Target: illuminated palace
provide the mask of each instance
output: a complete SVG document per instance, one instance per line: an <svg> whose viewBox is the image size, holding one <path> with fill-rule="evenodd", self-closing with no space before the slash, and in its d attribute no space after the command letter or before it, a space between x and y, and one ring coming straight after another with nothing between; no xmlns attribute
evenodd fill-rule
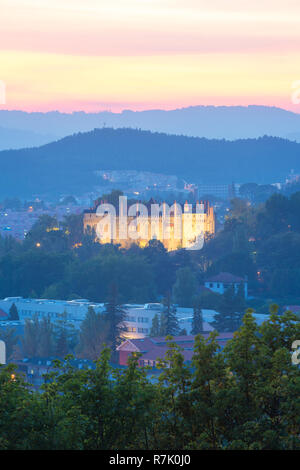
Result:
<svg viewBox="0 0 300 470"><path fill-rule="evenodd" d="M181 248L198 249L202 247L204 238L215 234L215 221L213 208L206 202L194 204L180 204L175 202L170 208L166 203L159 204L152 200L146 204L136 203L127 208L127 197L120 197L118 208L110 205L103 201L96 201L94 207L85 211L83 220L85 232L94 232L96 240L101 244L110 243L118 244L123 248L128 248L134 243L142 247L146 246L149 241L155 239L160 241L168 251L173 251Z"/></svg>

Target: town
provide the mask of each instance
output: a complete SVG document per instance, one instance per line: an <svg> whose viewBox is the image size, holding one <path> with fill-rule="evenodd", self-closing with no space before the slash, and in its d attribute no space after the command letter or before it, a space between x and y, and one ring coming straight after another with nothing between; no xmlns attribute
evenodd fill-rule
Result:
<svg viewBox="0 0 300 470"><path fill-rule="evenodd" d="M0 81L0 450L14 465L19 455L23 466L45 456L57 466L61 456L82 458L86 467L95 457L98 465L142 467L154 465L201 466L205 456L212 465L224 466L224 457L261 461L262 454L287 457L300 449L300 56L300 1L238 0L57 0L45 1L1 0Z"/></svg>

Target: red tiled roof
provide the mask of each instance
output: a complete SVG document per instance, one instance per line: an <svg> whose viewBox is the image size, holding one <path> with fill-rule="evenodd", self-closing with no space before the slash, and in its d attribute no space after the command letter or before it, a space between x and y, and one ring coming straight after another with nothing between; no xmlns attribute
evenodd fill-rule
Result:
<svg viewBox="0 0 300 470"><path fill-rule="evenodd" d="M195 336L196 335L183 335L181 336L172 337L174 338L171 341L178 343L176 342L194 342ZM166 336L163 336L159 337L151 337L149 338L152 342L157 343L165 343L165 344L171 340L166 340ZM206 337L210 336L207 334L202 335L205 337Z"/></svg>
<svg viewBox="0 0 300 470"><path fill-rule="evenodd" d="M245 282L245 279L241 277L233 275L233 274L225 272L222 272L215 276L213 276L211 277L206 280L206 282L212 282L231 283L236 283Z"/></svg>
<svg viewBox="0 0 300 470"><path fill-rule="evenodd" d="M152 360L156 361L158 359L164 359L168 349L167 347L154 347L154 348L149 351L148 351L141 356L140 360ZM184 357L185 362L186 361L191 361L194 353L193 350L182 350L181 353Z"/></svg>
<svg viewBox="0 0 300 470"><path fill-rule="evenodd" d="M0 310L0 318L8 318L8 314L4 311L1 309Z"/></svg>
<svg viewBox="0 0 300 470"><path fill-rule="evenodd" d="M142 355L139 361L148 360L156 361L159 358L163 359L168 351L168 342L165 337L146 337L143 339L132 339L124 341L117 350L130 353L133 352L133 345ZM175 336L172 341L182 348L181 354L182 353L185 361L191 361L194 353L193 351L195 335L187 335L185 336ZM220 333L217 338L219 346L225 346L227 339L231 339L233 337L233 333L227 332L225 333ZM210 336L205 332L202 336L206 339Z"/></svg>
<svg viewBox="0 0 300 470"><path fill-rule="evenodd" d="M118 348L122 348L123 351L128 349L124 346L128 340L128 346L131 342L140 352L145 351L150 348L159 347L165 347L170 342L174 342L184 347L185 345L190 347L190 344L193 344L195 339L195 335L183 335L181 336L176 336L171 340L166 340L166 336L158 337L147 337L140 339L133 339L127 340ZM217 336L218 341L223 340L230 339L234 336L232 332L220 332L218 338ZM202 336L206 339L209 337L209 333L203 333Z"/></svg>
<svg viewBox="0 0 300 470"><path fill-rule="evenodd" d="M300 311L300 306L298 305L290 305L288 306L284 306L285 311L286 310L289 310L293 312L294 313L296 313Z"/></svg>

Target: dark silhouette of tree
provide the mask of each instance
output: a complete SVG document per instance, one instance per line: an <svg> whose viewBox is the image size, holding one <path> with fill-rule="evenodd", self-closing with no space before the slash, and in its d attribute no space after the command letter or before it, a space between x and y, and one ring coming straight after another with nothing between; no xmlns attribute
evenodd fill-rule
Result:
<svg viewBox="0 0 300 470"><path fill-rule="evenodd" d="M105 314L108 325L108 335L107 333L108 345L112 348L113 359L117 358L116 357L116 351L117 347L121 342L121 336L123 331L125 331L125 327L123 323L126 315L125 312L119 304L118 301L118 289L116 283L112 283L109 290L109 299L105 306Z"/></svg>
<svg viewBox="0 0 300 470"><path fill-rule="evenodd" d="M80 357L88 359L95 359L99 358L105 342L107 341L108 331L108 323L105 317L102 313L96 313L93 307L89 306L87 313L83 321L80 326L79 341L78 350Z"/></svg>
<svg viewBox="0 0 300 470"><path fill-rule="evenodd" d="M244 287L240 287L239 291L236 295L234 285L227 288L223 295L221 296L218 308L218 312L215 317L213 324L214 328L221 332L231 332L237 330L241 324L244 313L244 308L245 304L243 295L242 291Z"/></svg>
<svg viewBox="0 0 300 470"><path fill-rule="evenodd" d="M163 336L171 335L174 336L178 335L179 330L179 326L178 321L176 314L176 308L171 302L171 295L169 291L163 301L163 310L161 314L160 321L160 335Z"/></svg>
<svg viewBox="0 0 300 470"><path fill-rule="evenodd" d="M40 321L39 329L38 348L38 356L44 358L52 356L54 352L54 327L49 317L43 317Z"/></svg>
<svg viewBox="0 0 300 470"><path fill-rule="evenodd" d="M152 337L156 337L160 335L160 323L158 314L155 314L155 315L152 320L152 324L150 332L150 336Z"/></svg>
<svg viewBox="0 0 300 470"><path fill-rule="evenodd" d="M26 318L25 323L24 330L24 334L22 340L23 352L25 356L29 358L38 356L39 338L40 324L37 316L36 315L31 319Z"/></svg>
<svg viewBox="0 0 300 470"><path fill-rule="evenodd" d="M195 276L193 272L190 267L179 268L176 272L176 281L173 287L173 297L176 303L183 307L192 307L192 299L196 293L197 285L197 281Z"/></svg>
<svg viewBox="0 0 300 470"><path fill-rule="evenodd" d="M74 326L68 319L68 315L65 310L61 315L59 315L57 320L55 321L54 326L55 351L55 355L63 359L68 353L73 353L76 345L78 341L78 336Z"/></svg>
<svg viewBox="0 0 300 470"><path fill-rule="evenodd" d="M199 297L195 297L194 300L192 325L191 334L196 335L203 332L203 318L202 311L200 305L200 301Z"/></svg>
<svg viewBox="0 0 300 470"><path fill-rule="evenodd" d="M17 320L17 321L19 320L19 316L17 308L15 304L16 303L13 303L10 308L9 311L9 320Z"/></svg>

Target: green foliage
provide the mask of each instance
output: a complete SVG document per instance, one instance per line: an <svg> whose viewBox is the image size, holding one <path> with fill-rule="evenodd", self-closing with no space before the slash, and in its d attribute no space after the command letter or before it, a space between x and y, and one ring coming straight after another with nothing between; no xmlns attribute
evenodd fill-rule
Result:
<svg viewBox="0 0 300 470"><path fill-rule="evenodd" d="M94 308L90 306L88 309L86 316L80 326L80 339L79 343L78 350L80 356L89 359L94 359L98 358L103 348L103 345L107 338L108 330L108 325L105 318L103 314L97 313L95 312Z"/></svg>
<svg viewBox="0 0 300 470"><path fill-rule="evenodd" d="M4 341L6 346L6 359L7 363L12 358L18 342L18 337L16 334L16 330L13 328L0 328L0 340Z"/></svg>
<svg viewBox="0 0 300 470"><path fill-rule="evenodd" d="M54 356L63 358L68 354L74 351L77 341L77 333L74 329L74 326L67 321L66 314L64 313L58 317L54 323L49 317L38 318L37 314L31 319L25 319L24 334L22 338L22 343L23 355L28 358L39 357L47 357Z"/></svg>
<svg viewBox="0 0 300 470"><path fill-rule="evenodd" d="M78 341L77 333L73 324L67 320L67 316L68 318L67 312L64 312L60 315L59 315L54 324L54 336L55 344L54 348L55 356L58 357L63 358L69 354L74 352L76 346Z"/></svg>
<svg viewBox="0 0 300 470"><path fill-rule="evenodd" d="M108 331L107 336L108 344L111 348L114 355L117 347L121 342L122 333L123 333L125 329L123 323L125 319L125 312L122 308L118 303L118 291L117 286L114 282L110 287L109 297L109 301L106 305L105 314L104 312L106 322L108 325Z"/></svg>
<svg viewBox="0 0 300 470"><path fill-rule="evenodd" d="M176 281L173 288L173 296L175 303L183 307L191 307L193 298L196 293L197 286L197 282L196 277L190 267L184 267L176 270Z"/></svg>
<svg viewBox="0 0 300 470"><path fill-rule="evenodd" d="M250 310L245 314L242 325L222 351L217 341L217 332L212 332L207 340L200 335L196 336L192 364L185 363L180 347L174 342L171 336L167 337L168 353L157 363L161 373L156 380L149 380L147 368L138 367L139 354L133 354L129 359L127 369L114 369L109 365L110 351L103 347L93 369L76 369L69 356L63 361L56 361L55 369L44 376L43 393L30 391L27 385L15 371L14 366L0 367L0 449L111 450L153 449L158 450L222 449L251 450L300 450L300 374L299 367L291 362L291 344L300 337L300 323L290 311L280 316L273 305L270 319L258 327Z"/></svg>
<svg viewBox="0 0 300 470"><path fill-rule="evenodd" d="M250 291L266 298L280 299L280 303L287 299L289 304L297 304L299 300L298 290L300 258L300 193L296 193L288 198L280 194L275 194L261 206L255 207L242 200L236 198L231 201L231 210L227 213L224 228L216 233L215 237L206 240L203 249L195 253L183 249L169 254L158 240L151 240L145 248L134 246L127 250L111 244L103 245L95 242L95 233L83 233L82 215L69 215L59 224L54 217L42 216L33 226L23 243L17 243L12 237L0 238L0 297L14 296L16 292L24 297L31 297L34 292L36 297L68 299L73 293L82 298L87 298L94 302L108 302L109 285L114 282L118 284L120 303L141 303L160 300L169 290L172 294L175 302L181 306L192 307L192 299L201 283L209 276L221 272L227 272L248 278ZM201 307L218 310L218 296L201 292ZM104 196L116 204L119 196L119 191Z"/></svg>
<svg viewBox="0 0 300 470"><path fill-rule="evenodd" d="M218 331L225 332L232 332L238 329L242 322L243 313L245 309L244 289L244 285L240 284L237 294L235 291L234 286L229 287L220 298L218 306L218 312L215 317L213 325Z"/></svg>
<svg viewBox="0 0 300 470"><path fill-rule="evenodd" d="M155 314L152 320L152 323L150 333L150 337L158 337L160 334L160 320L158 314Z"/></svg>
<svg viewBox="0 0 300 470"><path fill-rule="evenodd" d="M171 302L171 296L168 292L163 302L164 307L161 313L160 318L160 336L172 335L176 335L179 331L179 327L178 322L176 315L176 308Z"/></svg>

